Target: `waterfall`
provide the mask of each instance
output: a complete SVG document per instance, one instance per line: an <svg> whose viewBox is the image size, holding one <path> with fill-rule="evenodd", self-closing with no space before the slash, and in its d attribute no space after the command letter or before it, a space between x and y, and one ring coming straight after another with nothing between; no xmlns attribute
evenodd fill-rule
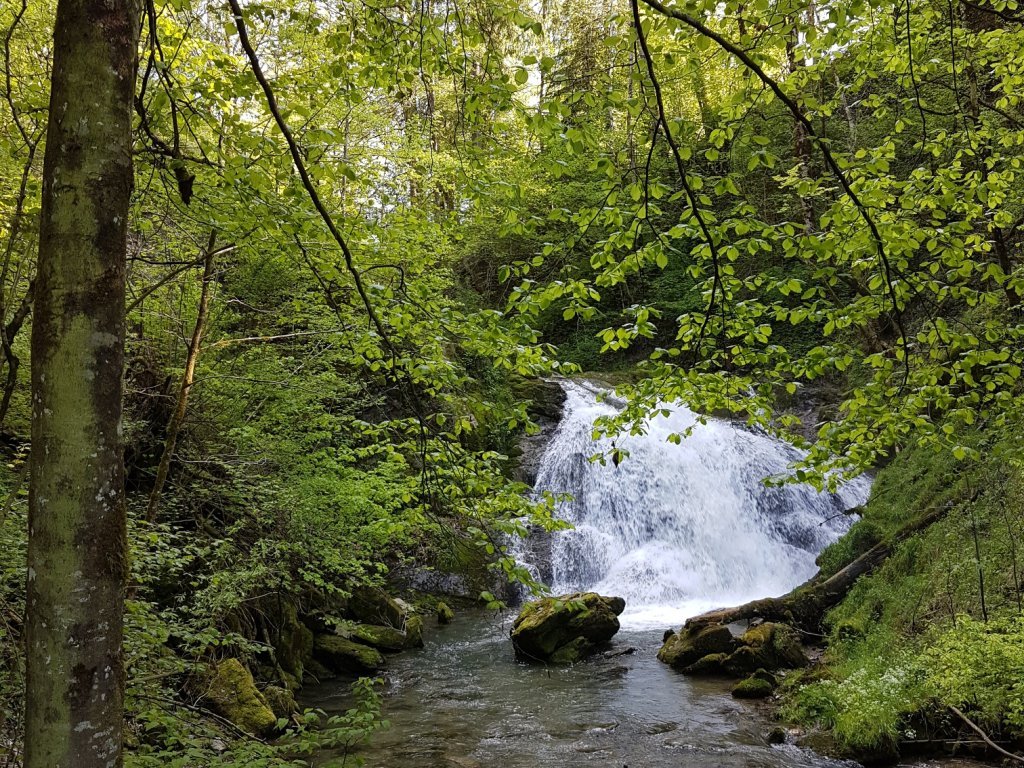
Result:
<svg viewBox="0 0 1024 768"><path fill-rule="evenodd" d="M574 530L555 533L551 541L552 587L556 595L585 589L626 598L623 626L671 626L706 609L784 593L816 573L815 556L851 524L844 511L864 502L871 484L864 477L846 485L837 493L819 492L805 485L765 486L764 478L782 473L802 455L793 445L718 418L701 425L692 411L679 404L664 404L670 415L651 418L643 436L619 436L615 444L630 455L617 466L590 461L589 457L612 448L610 439L592 440L593 422L597 417L617 412L612 400L599 401L599 388L586 382L563 382L567 397L563 417L542 458L535 488L572 494L573 500L561 504L558 515L574 524ZM666 439L692 426L694 431L677 446Z"/></svg>

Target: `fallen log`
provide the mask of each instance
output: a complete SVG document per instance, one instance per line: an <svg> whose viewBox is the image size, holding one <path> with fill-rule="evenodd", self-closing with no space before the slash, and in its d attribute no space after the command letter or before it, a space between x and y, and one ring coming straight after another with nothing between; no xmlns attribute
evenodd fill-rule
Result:
<svg viewBox="0 0 1024 768"><path fill-rule="evenodd" d="M713 610L687 620L684 626L688 629L755 619L786 623L805 632L815 633L820 630L825 613L841 601L861 576L871 573L884 563L897 544L938 521L948 512L951 506L946 506L929 512L900 530L887 541L879 543L831 576L816 575L784 596L755 600L736 607Z"/></svg>

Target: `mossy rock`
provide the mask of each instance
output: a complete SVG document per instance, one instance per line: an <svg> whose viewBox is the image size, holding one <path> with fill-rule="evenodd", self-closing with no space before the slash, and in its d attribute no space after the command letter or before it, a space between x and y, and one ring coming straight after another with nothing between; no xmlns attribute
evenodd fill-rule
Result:
<svg viewBox="0 0 1024 768"><path fill-rule="evenodd" d="M424 646L423 633L424 623L422 617L415 615L410 615L406 622L404 635L406 648L421 648Z"/></svg>
<svg viewBox="0 0 1024 768"><path fill-rule="evenodd" d="M766 698L772 694L774 687L770 682L759 677L751 676L737 683L732 689L731 693L733 697L744 699L761 699Z"/></svg>
<svg viewBox="0 0 1024 768"><path fill-rule="evenodd" d="M526 604L513 624L512 639L518 658L528 661L548 661L557 650L580 639L585 641L590 652L611 639L619 630L618 614L624 609L625 602L620 598L607 598L592 592L567 595L556 598L547 598ZM578 642L575 649L582 650L585 646ZM567 656L575 653L566 651Z"/></svg>
<svg viewBox="0 0 1024 768"><path fill-rule="evenodd" d="M774 688L778 687L779 679L772 673L762 668L760 668L753 673L750 677L762 680L768 683Z"/></svg>
<svg viewBox="0 0 1024 768"><path fill-rule="evenodd" d="M683 668L682 673L693 676L709 676L724 675L728 673L724 666L729 654L724 653L715 653L706 655L687 667Z"/></svg>
<svg viewBox="0 0 1024 768"><path fill-rule="evenodd" d="M228 658L213 666L212 675L205 696L211 708L245 732L258 736L262 736L272 732L276 726L277 718L264 697L256 687L252 675L246 667L236 658Z"/></svg>
<svg viewBox="0 0 1024 768"><path fill-rule="evenodd" d="M280 673L280 681L287 690L293 693L297 691L301 688L301 678L286 672ZM308 665L311 661L304 665L303 673Z"/></svg>
<svg viewBox="0 0 1024 768"><path fill-rule="evenodd" d="M742 636L741 643L755 650L756 654L764 663L757 664L753 668L763 667L767 669L796 668L807 666L808 660L803 648L799 633L792 627L786 624L771 622L767 622L750 629Z"/></svg>
<svg viewBox="0 0 1024 768"><path fill-rule="evenodd" d="M577 637L554 651L549 657L549 661L554 664L573 664L580 663L592 654L595 650L595 645L583 637Z"/></svg>
<svg viewBox="0 0 1024 768"><path fill-rule="evenodd" d="M313 651L314 659L324 665L328 670L338 673L357 675L374 674L385 667L384 657L375 648L335 635L315 635Z"/></svg>
<svg viewBox="0 0 1024 768"><path fill-rule="evenodd" d="M437 620L439 625L446 625L451 623L455 617L455 613L453 609L443 601L438 601L436 609Z"/></svg>
<svg viewBox="0 0 1024 768"><path fill-rule="evenodd" d="M290 719L293 715L299 711L296 700L292 692L285 687L271 685L264 688L263 695L268 705L277 718Z"/></svg>
<svg viewBox="0 0 1024 768"><path fill-rule="evenodd" d="M767 666L773 666L769 657L761 648L747 645L743 645L736 650L723 661L723 668L727 673L736 677L744 677L758 669Z"/></svg>
<svg viewBox="0 0 1024 768"><path fill-rule="evenodd" d="M366 624L357 624L349 633L349 638L363 644L385 651L402 651L406 646L406 634L400 630L390 626Z"/></svg>
<svg viewBox="0 0 1024 768"><path fill-rule="evenodd" d="M337 677L338 673L330 669L320 662L313 658L305 665L304 674L304 680L311 678L314 683L320 683Z"/></svg>
<svg viewBox="0 0 1024 768"><path fill-rule="evenodd" d="M723 625L712 625L698 628L685 629L678 633L669 636L658 653L659 660L677 669L684 670L706 656L716 654L729 654L736 648L737 642L728 627Z"/></svg>
<svg viewBox="0 0 1024 768"><path fill-rule="evenodd" d="M276 626L273 642L275 657L278 665L282 670L298 679L302 677L304 664L308 662L311 657L313 645L313 633L299 618L297 606L289 601L284 601L278 610L271 614L270 619Z"/></svg>
<svg viewBox="0 0 1024 768"><path fill-rule="evenodd" d="M864 638L867 634L865 624L862 620L856 619L847 619L836 624L832 629L832 635L835 640L841 642L850 642L857 641Z"/></svg>
<svg viewBox="0 0 1024 768"><path fill-rule="evenodd" d="M381 625L399 628L403 627L407 616L407 610L398 602L381 589L372 587L360 587L353 590L348 603L349 613L362 623L374 625Z"/></svg>

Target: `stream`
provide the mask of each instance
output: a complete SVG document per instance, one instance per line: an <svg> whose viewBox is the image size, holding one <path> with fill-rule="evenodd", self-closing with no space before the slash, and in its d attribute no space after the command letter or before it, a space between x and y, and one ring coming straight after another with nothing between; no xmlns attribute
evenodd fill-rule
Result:
<svg viewBox="0 0 1024 768"><path fill-rule="evenodd" d="M637 647L633 654L607 658L599 656L575 667L547 668L515 662L507 634L513 617L461 612L448 627L429 627L424 648L390 657L383 715L391 725L375 734L360 754L368 768L735 768L836 768L858 764L827 759L792 745L768 746L765 736L775 725L766 706L731 698L728 682L684 677L655 659L661 640L660 630L624 628L616 637L612 648ZM345 711L352 703L347 684L339 681L304 691L303 704L333 712ZM974 762L947 761L912 765L947 768L977 766Z"/></svg>
<svg viewBox="0 0 1024 768"><path fill-rule="evenodd" d="M563 416L541 458L536 488L573 495L558 511L574 528L517 550L517 556L558 594L587 589L627 599L612 649L636 648L631 655L597 656L573 667L532 666L516 662L508 636L514 613L498 616L462 611L449 627L428 627L424 648L390 657L383 713L391 726L375 734L360 755L371 768L524 768L603 766L609 768L752 768L849 766L791 745L770 746L765 736L774 726L764 705L733 700L728 682L685 677L655 659L665 630L704 610L786 592L815 573L815 556L851 524L846 511L866 501L871 482L862 478L832 494L797 485L767 487L762 479L783 473L801 454L792 446L730 422L712 419L703 424L685 406L665 404L666 413L649 421L644 435L620 437L615 446L630 455L618 465L587 460L612 447L611 440L592 440L593 420L620 407L597 384L563 381L566 398ZM338 713L352 705L347 683L337 682L304 691L303 704ZM689 430L678 446L666 438Z"/></svg>
<svg viewBox="0 0 1024 768"><path fill-rule="evenodd" d="M651 768L687 766L693 768L841 766L791 746L769 747L764 737L772 726L760 707L731 698L727 682L686 678L656 660L661 631L621 629L612 647L637 647L636 653L612 658L598 657L572 668L547 668L516 663L508 638L509 621L487 615L460 613L452 625L435 629L426 637L425 648L392 657L384 713L391 726L375 735L361 756L371 768L573 768L585 766ZM323 685L307 696L304 704L335 712L351 704L346 686Z"/></svg>

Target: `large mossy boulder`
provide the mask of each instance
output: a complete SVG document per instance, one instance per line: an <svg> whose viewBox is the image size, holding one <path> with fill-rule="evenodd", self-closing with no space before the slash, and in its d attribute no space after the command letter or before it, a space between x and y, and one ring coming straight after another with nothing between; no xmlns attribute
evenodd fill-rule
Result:
<svg viewBox="0 0 1024 768"><path fill-rule="evenodd" d="M590 592L547 598L526 604L513 624L511 636L517 659L534 662L577 663L610 640L619 630L618 616L625 607L624 599L616 597L606 597Z"/></svg>
<svg viewBox="0 0 1024 768"><path fill-rule="evenodd" d="M383 669L385 665L384 658L377 649L336 635L325 634L315 636L313 647L313 658L331 672L354 675L366 675L375 673Z"/></svg>
<svg viewBox="0 0 1024 768"><path fill-rule="evenodd" d="M387 652L396 652L411 648L423 647L423 619L419 616L412 614L407 618L403 629L382 625L359 624L347 632L348 638L362 644Z"/></svg>
<svg viewBox="0 0 1024 768"><path fill-rule="evenodd" d="M204 696L212 709L242 730L256 736L266 735L275 729L277 718L264 697L256 687L253 677L249 670L237 658L229 658L218 663L211 669L211 677Z"/></svg>
<svg viewBox="0 0 1024 768"><path fill-rule="evenodd" d="M389 626L398 629L404 627L408 612L404 606L381 589L372 587L360 587L353 590L348 603L348 610L356 620L365 624Z"/></svg>
<svg viewBox="0 0 1024 768"><path fill-rule="evenodd" d="M730 655L737 647L737 641L727 626L719 625L686 629L668 636L658 654L658 659L676 669L684 670L708 656L721 654Z"/></svg>
<svg viewBox="0 0 1024 768"><path fill-rule="evenodd" d="M383 651L400 651L406 648L406 633L398 629L389 626L365 624L357 624L349 634L350 639Z"/></svg>

